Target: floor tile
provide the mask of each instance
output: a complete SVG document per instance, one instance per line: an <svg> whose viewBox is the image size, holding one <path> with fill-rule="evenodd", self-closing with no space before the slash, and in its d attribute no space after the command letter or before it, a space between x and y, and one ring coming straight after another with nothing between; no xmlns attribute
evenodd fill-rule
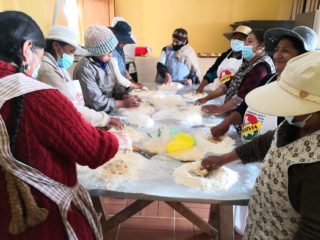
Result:
<svg viewBox="0 0 320 240"><path fill-rule="evenodd" d="M183 202L184 205L190 208L203 208L210 209L210 204L199 203L195 203Z"/></svg>
<svg viewBox="0 0 320 240"><path fill-rule="evenodd" d="M201 218L207 221L209 216L210 209L202 208L188 208L196 214ZM181 213L175 212L175 218L183 218L185 217L180 214Z"/></svg>
<svg viewBox="0 0 320 240"><path fill-rule="evenodd" d="M106 204L108 205L104 205L104 209L105 215L106 213L108 217L112 216L118 213L125 208L125 205L123 204Z"/></svg>
<svg viewBox="0 0 320 240"><path fill-rule="evenodd" d="M117 240L117 238L119 230L119 226L116 227L110 231L103 231L103 239L106 240Z"/></svg>
<svg viewBox="0 0 320 240"><path fill-rule="evenodd" d="M175 222L175 240L194 240L194 231L193 224L187 220L185 219L176 219Z"/></svg>
<svg viewBox="0 0 320 240"><path fill-rule="evenodd" d="M120 232L117 240L142 240L140 239L149 240L174 240L174 238L173 231L163 231L155 230L129 229L124 229L120 231Z"/></svg>
<svg viewBox="0 0 320 240"><path fill-rule="evenodd" d="M174 216L174 212L173 208L169 206L169 205L164 202L160 201L162 202L159 202L158 215L158 217L166 217L173 218Z"/></svg>
<svg viewBox="0 0 320 240"><path fill-rule="evenodd" d="M147 217L149 216L150 217L157 217L158 213L159 202L157 201L156 201L152 203L142 210L141 209L141 214L139 215Z"/></svg>
<svg viewBox="0 0 320 240"><path fill-rule="evenodd" d="M139 229L152 230L171 231L173 232L174 228L174 220L169 218L162 218L142 217L132 217L126 221L121 224L121 231L124 229Z"/></svg>

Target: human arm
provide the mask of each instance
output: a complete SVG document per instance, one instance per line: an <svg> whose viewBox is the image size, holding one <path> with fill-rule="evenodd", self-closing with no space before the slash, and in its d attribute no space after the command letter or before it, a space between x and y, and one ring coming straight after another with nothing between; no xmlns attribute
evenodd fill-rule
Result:
<svg viewBox="0 0 320 240"><path fill-rule="evenodd" d="M303 163L299 164L291 165L288 170L288 186L289 198L290 202L295 210L299 213L301 217L299 223L299 227L292 240L320 239L320 204L319 206L320 198L320 180L319 176L320 166L320 162L315 162L313 163Z"/></svg>
<svg viewBox="0 0 320 240"><path fill-rule="evenodd" d="M221 87L219 87L215 90L209 93L206 97L198 99L195 103L195 104L200 105L205 103L210 100L221 96L225 94L225 90L224 88L220 86Z"/></svg>
<svg viewBox="0 0 320 240"><path fill-rule="evenodd" d="M239 124L242 122L242 118L240 114L238 112L234 111L231 114L224 118L224 120L219 124L210 128L212 137L214 138L218 138L222 136L228 132L229 128L232 124Z"/></svg>
<svg viewBox="0 0 320 240"><path fill-rule="evenodd" d="M202 111L208 115L211 115L223 113L231 110L235 108L237 104L232 98L231 100L226 103L223 104L219 106L215 105L208 105L202 106Z"/></svg>
<svg viewBox="0 0 320 240"><path fill-rule="evenodd" d="M209 81L207 79L203 79L200 83L200 84L197 89L196 92L197 93L203 93L204 89L205 86L209 84Z"/></svg>

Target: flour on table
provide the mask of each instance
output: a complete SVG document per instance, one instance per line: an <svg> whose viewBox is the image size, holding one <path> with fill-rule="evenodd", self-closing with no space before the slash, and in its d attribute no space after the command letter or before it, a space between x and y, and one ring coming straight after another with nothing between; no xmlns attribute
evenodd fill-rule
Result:
<svg viewBox="0 0 320 240"><path fill-rule="evenodd" d="M131 180L136 179L138 175L137 174L138 170L143 168L144 164L144 159L141 155L131 152L122 153L124 152L118 152L113 159L112 159L97 169L97 176L101 179L105 181L117 179L126 180Z"/></svg>
<svg viewBox="0 0 320 240"><path fill-rule="evenodd" d="M195 134L195 138L197 143L201 148L206 149L206 152L209 152L219 154L224 154L229 152L233 150L235 146L235 140L234 140L227 135L222 136L218 141L213 139L212 134L207 132L205 133L203 132Z"/></svg>
<svg viewBox="0 0 320 240"><path fill-rule="evenodd" d="M179 151L175 152L167 153L171 158L181 161L198 161L202 159L204 157L205 153L204 149L201 148L197 146L195 146L190 149L183 151Z"/></svg>
<svg viewBox="0 0 320 240"><path fill-rule="evenodd" d="M218 169L214 170L210 170L208 175L206 177L198 176L193 172L200 168L200 162L195 162L193 163L186 163L179 167L175 169L173 174L175 178L176 183L184 185L189 187L207 191L220 191L227 190L238 181L239 177L238 173L224 166Z"/></svg>
<svg viewBox="0 0 320 240"><path fill-rule="evenodd" d="M144 114L149 116L155 111L153 107L148 104L141 104L139 107L135 108L127 108L123 111L122 115L128 116L134 114Z"/></svg>
<svg viewBox="0 0 320 240"><path fill-rule="evenodd" d="M164 128L160 128L151 134L151 138L147 139L143 147L144 149L145 150L151 153L157 154L161 154L165 153L165 149L168 144L170 139L170 136L169 129L165 127Z"/></svg>
<svg viewBox="0 0 320 240"><path fill-rule="evenodd" d="M139 142L144 140L147 139L147 134L141 131L138 131L133 128L129 127L125 127L124 131L125 131L133 143L134 142Z"/></svg>
<svg viewBox="0 0 320 240"><path fill-rule="evenodd" d="M153 127L155 123L153 119L151 119L148 115L139 113L135 114L132 114L128 116L127 121L130 124L134 126L139 127L151 128Z"/></svg>
<svg viewBox="0 0 320 240"><path fill-rule="evenodd" d="M202 98L206 97L207 95L207 93L201 93L191 92L189 93L183 94L182 96L190 101L194 102L199 99Z"/></svg>
<svg viewBox="0 0 320 240"><path fill-rule="evenodd" d="M159 92L156 93L148 98L147 101L148 102L153 105L159 108L162 108L168 106L182 106L186 105L186 103L182 98L181 96L175 95L169 95Z"/></svg>
<svg viewBox="0 0 320 240"><path fill-rule="evenodd" d="M166 92L175 93L179 90L184 87L184 85L180 83L174 82L172 82L168 84L163 84L158 86L158 89L161 91Z"/></svg>
<svg viewBox="0 0 320 240"><path fill-rule="evenodd" d="M133 89L130 93L130 95L135 95L141 97L145 97L150 96L153 92L154 91L150 91L147 89Z"/></svg>

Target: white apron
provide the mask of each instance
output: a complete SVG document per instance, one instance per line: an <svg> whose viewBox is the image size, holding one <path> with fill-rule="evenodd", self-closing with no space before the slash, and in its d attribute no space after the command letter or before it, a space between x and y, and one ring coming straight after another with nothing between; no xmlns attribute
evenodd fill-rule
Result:
<svg viewBox="0 0 320 240"><path fill-rule="evenodd" d="M224 84L229 81L231 80L234 75L238 70L243 61L242 59L238 59L231 57L232 58L228 58L232 52L232 50L223 61L222 61L217 70L217 76L219 80L220 84Z"/></svg>
<svg viewBox="0 0 320 240"><path fill-rule="evenodd" d="M267 131L274 130L277 128L277 123L278 117L276 116L272 116L263 114L256 111L248 107L245 113L243 120L241 134L241 139L244 143L250 141L255 137L262 134L266 133ZM267 84L277 75L275 75L269 79L266 84Z"/></svg>
<svg viewBox="0 0 320 240"><path fill-rule="evenodd" d="M83 187L77 183L74 187L70 187L51 179L38 170L16 160L12 155L9 144L9 138L4 121L0 115L0 165L4 170L9 172L28 184L32 186L48 197L51 200L56 203L59 208L60 214L69 238L73 240L77 239L76 234L68 221L67 216L71 202L79 209L87 221L95 236L98 240L102 239L102 231L98 216L94 209L89 195ZM49 85L37 81L21 73L11 75L0 80L0 108L3 106L4 102L13 98L32 92L45 89L52 89Z"/></svg>

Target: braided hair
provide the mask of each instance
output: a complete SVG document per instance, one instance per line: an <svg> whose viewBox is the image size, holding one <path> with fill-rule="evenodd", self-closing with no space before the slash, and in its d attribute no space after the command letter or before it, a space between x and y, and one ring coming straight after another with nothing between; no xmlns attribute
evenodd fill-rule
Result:
<svg viewBox="0 0 320 240"><path fill-rule="evenodd" d="M7 62L11 62L15 63L18 69L18 72L24 72L27 66L24 65L22 56L23 46L26 40L30 40L34 49L43 49L45 46L45 41L44 36L40 28L34 20L29 16L24 13L17 11L5 11L0 13L0 59ZM11 151L13 151L15 147L16 139L18 132L21 115L23 111L23 105L24 95L22 95L13 99L13 109L10 118L12 125L11 129L8 130L10 142Z"/></svg>

